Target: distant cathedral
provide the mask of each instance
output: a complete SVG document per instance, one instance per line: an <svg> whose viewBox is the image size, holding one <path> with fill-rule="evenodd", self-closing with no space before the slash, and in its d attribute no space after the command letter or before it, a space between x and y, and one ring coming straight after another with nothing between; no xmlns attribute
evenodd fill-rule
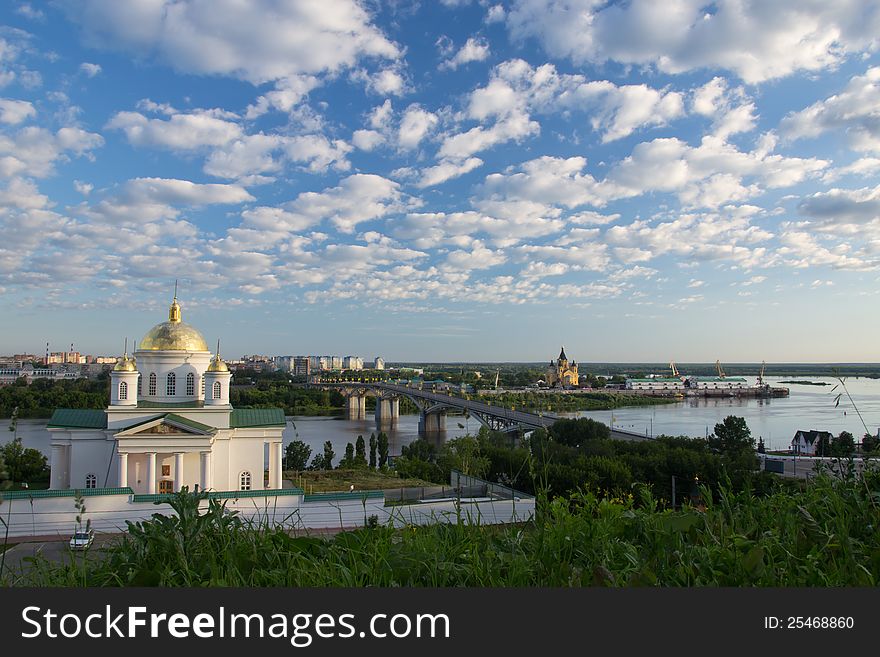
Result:
<svg viewBox="0 0 880 657"><path fill-rule="evenodd" d="M579 382L578 367L576 361L569 362L564 350L564 345L556 362L551 360L547 373L547 383L551 386L577 386Z"/></svg>

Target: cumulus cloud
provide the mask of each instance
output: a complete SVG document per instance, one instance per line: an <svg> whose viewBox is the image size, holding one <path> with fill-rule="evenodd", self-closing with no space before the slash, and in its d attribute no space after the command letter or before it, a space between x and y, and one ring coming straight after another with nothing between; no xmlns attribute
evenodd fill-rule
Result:
<svg viewBox="0 0 880 657"><path fill-rule="evenodd" d="M337 187L328 188L320 192L303 192L293 201L282 207L288 215L284 222L303 227L316 225L325 220L330 222L343 233L352 233L359 223L383 217L392 212L401 211L418 202L408 198L400 191L398 183L374 174L356 174L343 179ZM265 219L273 214L263 210L259 216Z"/></svg>
<svg viewBox="0 0 880 657"><path fill-rule="evenodd" d="M229 114L221 110L194 110L188 113L178 112L172 109L169 118L150 118L138 112L124 111L116 113L106 124L105 129L121 130L132 145L163 148L180 151L194 150L225 145L242 135L242 128L236 122L229 120Z"/></svg>
<svg viewBox="0 0 880 657"><path fill-rule="evenodd" d="M346 156L353 148L343 140L335 140L331 141L322 135L307 135L294 137L284 140L284 148L287 155L294 162L306 163L309 171L315 173L325 172L331 167L338 171L345 171L351 168Z"/></svg>
<svg viewBox="0 0 880 657"><path fill-rule="evenodd" d="M829 183L837 180L842 177L850 175L864 177L872 176L880 173L880 158L865 157L857 160L848 165L831 169L822 177L823 182Z"/></svg>
<svg viewBox="0 0 880 657"><path fill-rule="evenodd" d="M54 133L44 128L31 126L23 128L16 133L9 135L0 135L0 177L11 177L21 175L37 177L45 177L52 174L56 163L74 157L90 156L92 151L102 146L104 141L100 135L88 132L77 127L62 127Z"/></svg>
<svg viewBox="0 0 880 657"><path fill-rule="evenodd" d="M20 100L0 98L0 122L9 125L16 125L36 115L36 111L31 102Z"/></svg>
<svg viewBox="0 0 880 657"><path fill-rule="evenodd" d="M239 185L221 184L200 184L185 180L156 178L136 178L127 183L120 198L125 201L136 203L150 202L171 205L182 205L199 206L213 204L235 204L255 200L246 190Z"/></svg>
<svg viewBox="0 0 880 657"><path fill-rule="evenodd" d="M652 0L636 0L623 4L598 2L594 0L514 0L507 17L507 26L514 39L535 38L551 56L568 58L577 64L613 61L625 64L650 65L665 73L677 74L696 69L709 68L730 70L749 84L790 75L797 71L816 71L837 66L848 54L876 50L880 28L880 9L875 4L856 0L830 3L819 0L718 0L708 3L701 0L681 0L671 3L659 3Z"/></svg>
<svg viewBox="0 0 880 657"><path fill-rule="evenodd" d="M532 114L567 112L587 115L591 128L601 134L603 142L609 142L626 136L643 127L663 125L684 114L683 95L677 92L653 89L644 84L619 86L609 81L592 81L581 75L559 74L551 63L535 67L520 59L503 62L493 69L488 84L475 90L469 97L465 118L488 124L446 136L438 155L448 158L464 158L507 141L518 141L540 133L540 125L532 119Z"/></svg>
<svg viewBox="0 0 880 657"><path fill-rule="evenodd" d="M471 62L479 61L483 61L489 57L490 51L488 42L484 39L472 37L467 39L466 43L450 58L441 64L441 68L450 70L454 70L461 66Z"/></svg>
<svg viewBox="0 0 880 657"><path fill-rule="evenodd" d="M722 212L681 214L673 219L656 223L646 220L637 220L626 226L613 226L606 231L605 238L612 246L639 249L647 254L647 260L669 253L695 260L732 260L744 268L766 263L767 246L757 246L772 239L775 235L752 224L752 217L757 209L748 206L725 208Z"/></svg>
<svg viewBox="0 0 880 657"><path fill-rule="evenodd" d="M400 147L405 150L410 150L416 148L419 144L434 128L438 124L438 119L436 115L423 109L416 104L409 106L404 113L399 125L398 134L398 143Z"/></svg>
<svg viewBox="0 0 880 657"><path fill-rule="evenodd" d="M100 65L95 63L84 62L80 64L79 70L87 77L92 78L96 76L101 73L102 69Z"/></svg>
<svg viewBox="0 0 880 657"><path fill-rule="evenodd" d="M114 0L87 0L62 4L68 15L78 23L89 43L143 55L152 55L181 72L228 76L259 84L310 74L333 72L354 66L361 58L397 59L401 51L371 23L371 17L360 3L353 0L323 0L319 2L278 2L263 0L243 4L234 0L166 0L124 5Z"/></svg>
<svg viewBox="0 0 880 657"><path fill-rule="evenodd" d="M382 144L385 140L383 134L375 130L367 130L361 129L355 131L352 135L352 144L357 148L364 151L370 151Z"/></svg>
<svg viewBox="0 0 880 657"><path fill-rule="evenodd" d="M880 89L880 67L872 67L863 75L853 77L842 92L785 117L780 124L780 134L791 140L816 137L828 131L839 130L844 132L852 148L858 151L880 153Z"/></svg>
<svg viewBox="0 0 880 657"><path fill-rule="evenodd" d="M713 134L721 139L725 139L731 135L752 130L756 122L756 105L747 97L743 87L730 88L727 81L720 77L715 77L707 83L694 90L692 94L692 109L695 113L713 118Z"/></svg>
<svg viewBox="0 0 880 657"><path fill-rule="evenodd" d="M436 165L423 169L417 184L418 187L423 188L434 186L465 174L481 166L483 162L480 158L472 157L462 161L456 161L442 160Z"/></svg>
<svg viewBox="0 0 880 657"><path fill-rule="evenodd" d="M857 224L880 220L880 185L872 188L850 189L833 189L826 192L818 192L807 197L798 204L798 210L802 215L823 221L838 224L856 223Z"/></svg>

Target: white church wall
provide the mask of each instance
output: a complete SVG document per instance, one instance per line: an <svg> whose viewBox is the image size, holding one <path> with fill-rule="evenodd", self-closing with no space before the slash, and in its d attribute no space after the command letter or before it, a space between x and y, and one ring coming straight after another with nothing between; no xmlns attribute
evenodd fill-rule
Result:
<svg viewBox="0 0 880 657"><path fill-rule="evenodd" d="M201 477L200 466L200 452L190 452L183 455L183 468L181 480L181 485L187 486L190 491L195 490L196 486L200 484Z"/></svg>
<svg viewBox="0 0 880 657"><path fill-rule="evenodd" d="M212 468L213 488L216 490L232 490L229 475L229 439L222 434L216 437L212 446Z"/></svg>
<svg viewBox="0 0 880 657"><path fill-rule="evenodd" d="M302 530L322 529L326 530L359 528L374 515L380 525L403 526L461 522L485 525L527 521L534 517L535 498L524 498L517 500L490 500L461 504L460 512L453 500L407 505L385 506L384 496L380 494L321 494L309 496L294 493L279 495L260 495L225 499L226 509L238 511L244 519ZM0 511L9 522L9 537L43 536L67 539L75 529L77 513L74 496L3 499L0 503ZM153 513L172 514L172 508L166 503L155 504L151 501L134 502L129 494L103 494L84 496L85 511L82 515L82 522L90 521L91 526L97 533L113 533L127 531L126 521L136 522L149 519ZM208 501L202 501L201 510L207 509Z"/></svg>
<svg viewBox="0 0 880 657"><path fill-rule="evenodd" d="M229 472L226 490L238 490L241 471L246 471L251 473L251 490L264 490L265 455L264 438L246 438L236 435L228 441L228 451L230 463L234 464L234 468Z"/></svg>
<svg viewBox="0 0 880 657"><path fill-rule="evenodd" d="M108 441L103 432L95 432L90 435L76 435L71 439L70 460L70 471L69 486L73 488L86 488L86 476L93 473L97 478L97 487L100 488L115 485L117 474L114 470L116 466L114 455L114 441Z"/></svg>
<svg viewBox="0 0 880 657"><path fill-rule="evenodd" d="M137 368L141 375L141 391L140 400L167 403L171 403L202 399L201 392L201 379L210 364L211 354L207 352L159 351L136 351L135 355L137 360ZM195 388L193 397L186 395L186 376L189 372L195 375ZM167 375L172 372L175 374L175 395L167 395ZM149 395L149 382L151 373L156 373L156 395Z"/></svg>

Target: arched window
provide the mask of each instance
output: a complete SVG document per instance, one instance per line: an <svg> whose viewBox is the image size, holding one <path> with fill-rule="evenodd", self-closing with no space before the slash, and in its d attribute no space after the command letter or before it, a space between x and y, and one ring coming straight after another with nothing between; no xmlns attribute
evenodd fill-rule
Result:
<svg viewBox="0 0 880 657"><path fill-rule="evenodd" d="M190 372L186 377L186 396L195 396L195 379L194 374Z"/></svg>
<svg viewBox="0 0 880 657"><path fill-rule="evenodd" d="M128 391L128 387L127 382L123 381L119 383L119 387L118 396L119 400L127 400Z"/></svg>
<svg viewBox="0 0 880 657"><path fill-rule="evenodd" d="M176 393L176 377L174 372L169 372L166 378L166 396L174 396Z"/></svg>
<svg viewBox="0 0 880 657"><path fill-rule="evenodd" d="M221 397L221 386L220 382L214 382L213 387L213 399L220 399Z"/></svg>
<svg viewBox="0 0 880 657"><path fill-rule="evenodd" d="M90 489L95 489L97 486L97 478L95 474L90 473L86 475L85 484L85 488Z"/></svg>
<svg viewBox="0 0 880 657"><path fill-rule="evenodd" d="M148 395L151 396L155 396L157 393L157 377L154 372L149 374Z"/></svg>
<svg viewBox="0 0 880 657"><path fill-rule="evenodd" d="M251 475L249 471L244 471L240 473L240 490L244 491L251 490Z"/></svg>

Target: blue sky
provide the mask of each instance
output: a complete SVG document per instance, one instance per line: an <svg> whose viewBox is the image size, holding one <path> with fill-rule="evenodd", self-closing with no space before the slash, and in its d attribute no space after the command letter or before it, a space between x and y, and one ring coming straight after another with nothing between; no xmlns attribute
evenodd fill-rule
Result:
<svg viewBox="0 0 880 657"><path fill-rule="evenodd" d="M113 353L163 319L176 277L185 317L212 341L222 337L225 354L379 354L390 360L546 360L564 343L569 356L582 361L880 361L880 56L880 4L873 2L632 0L624 4L589 0L427 1L62 0L4 3L0 15L0 293L4 321L0 352L76 348L88 353Z"/></svg>

